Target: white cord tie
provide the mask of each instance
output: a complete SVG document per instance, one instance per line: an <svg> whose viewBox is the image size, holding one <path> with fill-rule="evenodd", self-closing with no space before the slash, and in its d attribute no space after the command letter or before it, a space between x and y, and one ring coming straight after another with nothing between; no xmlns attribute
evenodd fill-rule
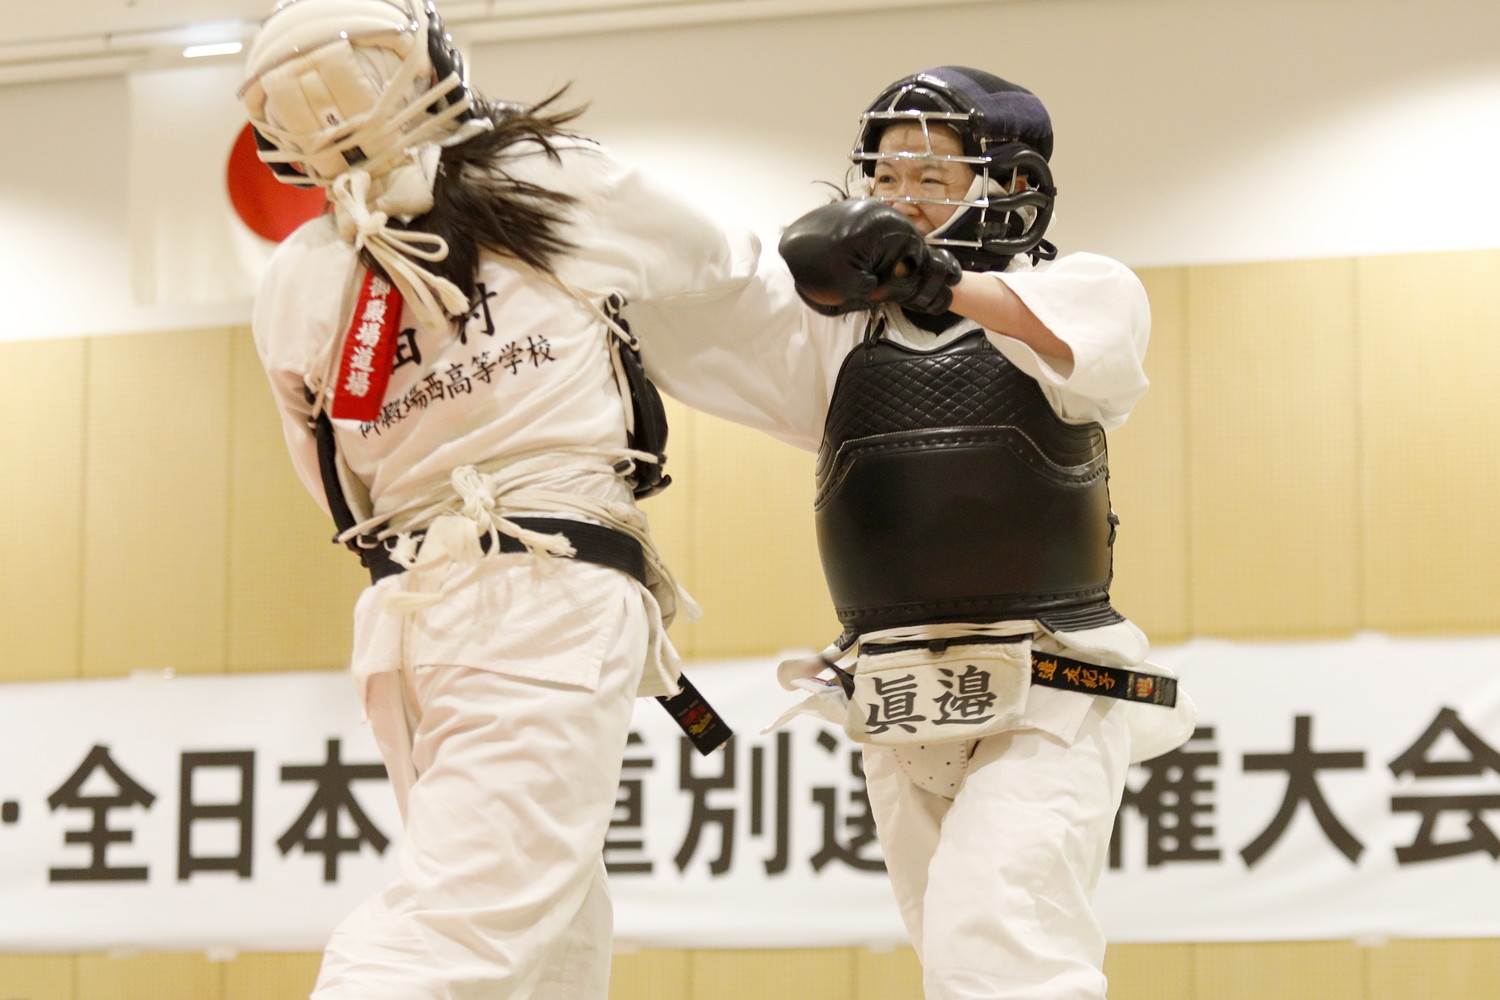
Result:
<svg viewBox="0 0 1500 1000"><path fill-rule="evenodd" d="M485 556L480 539L490 534L493 553L501 535L515 538L526 547L539 571L555 570L555 558L576 556L575 548L565 534L534 531L515 523L505 511L524 512L524 516L584 517L638 540L647 560L648 587L658 602L665 625L679 614L690 621L701 613L695 601L678 583L651 539L646 515L631 503L606 501L545 488L560 468L617 478L616 463L623 458L646 459L654 457L626 449L601 451L578 449L552 455L549 462L506 465L492 471L462 465L451 473L447 498L426 505L414 504L359 523L339 536L340 542L377 529L396 560L411 572L405 587L388 592L387 605L392 611L411 611L431 606L443 598L450 570L456 565L476 562ZM421 528L420 544L410 532Z"/></svg>
<svg viewBox="0 0 1500 1000"><path fill-rule="evenodd" d="M341 234L358 250L367 250L392 279L425 328L438 330L450 325L449 317L462 315L468 311L468 300L456 285L421 266L417 261L437 262L446 259L450 250L447 242L437 235L389 228L390 217L386 212L370 208L371 175L363 169L352 168L334 179L330 190ZM400 169L422 170L419 150L411 150L411 163Z"/></svg>

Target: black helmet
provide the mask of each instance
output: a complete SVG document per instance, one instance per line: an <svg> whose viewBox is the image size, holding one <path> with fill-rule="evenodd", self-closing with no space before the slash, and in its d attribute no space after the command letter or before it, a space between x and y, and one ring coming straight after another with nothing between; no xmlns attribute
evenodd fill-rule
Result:
<svg viewBox="0 0 1500 1000"><path fill-rule="evenodd" d="M962 207L951 222L929 238L929 242L949 248L970 270L1002 269L1014 255L1026 253L1049 258L1057 251L1041 239L1051 219L1056 191L1048 163L1054 146L1050 117L1041 101L1028 90L988 73L965 67L943 66L907 76L886 87L863 115L850 160L865 178L873 175L882 133L888 126L902 121L920 124L925 135L931 123L952 127L962 142L963 156L943 157L930 151L893 154L902 158L947 160L967 163L981 179L972 197L952 203ZM1026 185L1012 194L1007 191L1015 177L1025 177Z"/></svg>

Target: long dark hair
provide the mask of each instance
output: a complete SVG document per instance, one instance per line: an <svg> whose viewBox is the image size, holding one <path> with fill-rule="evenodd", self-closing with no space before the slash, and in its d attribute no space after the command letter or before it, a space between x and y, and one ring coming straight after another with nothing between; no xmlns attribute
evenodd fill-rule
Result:
<svg viewBox="0 0 1500 1000"><path fill-rule="evenodd" d="M447 242L450 251L444 260L421 265L455 284L472 302L480 254L485 251L511 257L541 271L552 274L554 257L573 248L559 233L567 209L575 200L572 196L508 176L500 153L518 143L533 141L553 161L560 158L553 140L570 134L563 128L581 114L584 108L554 109L565 87L533 106L485 102L476 94L475 107L487 108L495 127L443 150L434 187L434 207L405 225L393 220L391 226L439 235ZM365 267L381 270L367 252L361 254Z"/></svg>

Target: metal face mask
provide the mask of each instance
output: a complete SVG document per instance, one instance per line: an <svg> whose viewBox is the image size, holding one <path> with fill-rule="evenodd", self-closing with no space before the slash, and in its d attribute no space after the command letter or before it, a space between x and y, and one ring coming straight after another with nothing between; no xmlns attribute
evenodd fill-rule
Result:
<svg viewBox="0 0 1500 1000"><path fill-rule="evenodd" d="M965 195L958 199L911 196L882 200L954 206L954 216L927 237L928 243L953 249L965 263L983 269L1004 266L1012 256L1036 250L1052 217L1055 189L1047 160L1051 150L1051 122L1039 100L1032 93L991 75L960 67L942 67L905 78L888 87L862 116L851 154L851 190L865 190L879 160L920 160L965 164L977 177ZM925 140L925 150L880 153L880 137L889 127L903 123L917 126ZM945 125L960 136L962 154L942 155L932 147L932 127Z"/></svg>
<svg viewBox="0 0 1500 1000"><path fill-rule="evenodd" d="M447 41L434 8L418 6L414 0L285 0L268 18L252 47L247 63L247 79L239 94L255 129L261 156L283 181L301 186L326 186L356 163L375 177L402 164L413 147L451 137L458 122L474 117L458 54Z"/></svg>

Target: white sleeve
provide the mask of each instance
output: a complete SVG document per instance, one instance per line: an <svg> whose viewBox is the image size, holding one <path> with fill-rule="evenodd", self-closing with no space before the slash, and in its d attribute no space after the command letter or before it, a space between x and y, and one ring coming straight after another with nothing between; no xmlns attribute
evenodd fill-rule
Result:
<svg viewBox="0 0 1500 1000"><path fill-rule="evenodd" d="M1150 385L1143 368L1150 330L1149 300L1138 277L1124 265L1100 255L1079 252L1033 268L996 273L1050 331L1071 347L1074 357L1071 367L1062 367L1013 338L990 332L989 339L1009 360L1038 381L1059 416L1070 422L1098 421L1107 431L1122 424Z"/></svg>
<svg viewBox="0 0 1500 1000"><path fill-rule="evenodd" d="M302 378L294 373L280 371L268 373L281 419L284 436L293 467L299 479L324 512L331 515L329 504L326 497L318 458L316 440L307 421L311 411L302 394Z"/></svg>
<svg viewBox="0 0 1500 1000"><path fill-rule="evenodd" d="M743 285L728 294L712 300L646 302L631 310L632 327L639 330L647 370L663 391L693 408L765 432L796 447L815 452L821 442L826 414L840 366L864 330L865 312L830 318L813 312L801 301L778 253L762 251L755 271Z"/></svg>
<svg viewBox="0 0 1500 1000"><path fill-rule="evenodd" d="M795 447L816 452L840 365L860 336L867 312L844 316L822 316L802 304L780 257L774 250L760 254L759 265L745 285L714 301L659 301L631 310L631 323L639 316L640 343L646 368L664 393L705 412L766 433Z"/></svg>
<svg viewBox="0 0 1500 1000"><path fill-rule="evenodd" d="M613 156L607 149L585 139L560 140L557 160L539 152L522 153L504 164L508 174L574 198L560 235L573 246L556 259L557 275L580 293L601 297L618 292L630 302L686 296L718 295L743 285L753 271L758 250L752 234L722 224L644 171Z"/></svg>
<svg viewBox="0 0 1500 1000"><path fill-rule="evenodd" d="M579 202L567 235L576 247L559 265L559 276L584 294L600 298L616 290L628 300L624 315L641 344L646 371L663 392L696 409L762 431L803 449L817 450L837 368L862 329L863 317L824 317L804 306L778 253L749 230L728 223L687 200L645 172L617 160L602 148L588 144L570 149L557 179L538 182L572 194Z"/></svg>
<svg viewBox="0 0 1500 1000"><path fill-rule="evenodd" d="M316 356L339 321L338 312L342 307L341 294L354 260L354 253L337 240L326 217L310 221L280 245L270 261L254 303L252 328L255 344L271 388L293 467L301 482L325 513L329 512L317 454L316 440L307 421L312 409L306 398L304 375L316 361ZM317 289L318 294L308 294L307 288Z"/></svg>

